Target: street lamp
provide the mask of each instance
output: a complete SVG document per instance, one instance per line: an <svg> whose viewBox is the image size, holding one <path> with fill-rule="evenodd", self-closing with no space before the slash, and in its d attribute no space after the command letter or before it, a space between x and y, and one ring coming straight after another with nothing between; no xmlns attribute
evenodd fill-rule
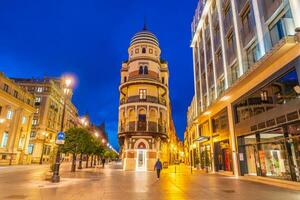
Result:
<svg viewBox="0 0 300 200"><path fill-rule="evenodd" d="M5 119L1 118L0 120L0 124L4 123L5 121Z"/></svg>
<svg viewBox="0 0 300 200"><path fill-rule="evenodd" d="M106 142L106 140L104 139L102 139L102 143L105 144Z"/></svg>
<svg viewBox="0 0 300 200"><path fill-rule="evenodd" d="M48 133L44 132L42 134L43 138L42 151L39 164L42 164L43 162L44 149L46 138L48 137Z"/></svg>
<svg viewBox="0 0 300 200"><path fill-rule="evenodd" d="M97 137L98 139L99 135L98 132L95 132L95 137Z"/></svg>
<svg viewBox="0 0 300 200"><path fill-rule="evenodd" d="M63 110L61 124L60 131L63 132L64 128L64 122L65 118L66 106L67 99L70 94L72 86L73 81L72 77L67 77L67 76L62 78L62 82L63 98ZM60 151L61 145L58 144L57 154L53 173L52 180L53 183L56 183L60 181L60 177L59 173L61 157L60 159Z"/></svg>

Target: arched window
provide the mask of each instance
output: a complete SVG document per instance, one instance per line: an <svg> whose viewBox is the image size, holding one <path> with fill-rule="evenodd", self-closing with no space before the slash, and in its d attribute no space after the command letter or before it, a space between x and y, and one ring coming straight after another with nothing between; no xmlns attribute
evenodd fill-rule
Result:
<svg viewBox="0 0 300 200"><path fill-rule="evenodd" d="M143 66L140 66L139 69L139 74L143 74Z"/></svg>
<svg viewBox="0 0 300 200"><path fill-rule="evenodd" d="M139 74L148 74L148 67L146 66L140 66L139 69Z"/></svg>
<svg viewBox="0 0 300 200"><path fill-rule="evenodd" d="M146 52L146 48L142 48L142 53L145 54Z"/></svg>
<svg viewBox="0 0 300 200"><path fill-rule="evenodd" d="M144 74L148 74L148 67L146 66L144 66Z"/></svg>

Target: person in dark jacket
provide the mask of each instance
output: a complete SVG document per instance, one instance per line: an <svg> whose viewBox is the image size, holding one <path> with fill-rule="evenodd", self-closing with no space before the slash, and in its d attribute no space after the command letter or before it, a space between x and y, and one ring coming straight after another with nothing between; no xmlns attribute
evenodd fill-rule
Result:
<svg viewBox="0 0 300 200"><path fill-rule="evenodd" d="M162 164L160 160L158 158L155 164L154 169L155 170L156 170L157 174L157 178L159 181L160 177L160 173L162 169Z"/></svg>
<svg viewBox="0 0 300 200"><path fill-rule="evenodd" d="M106 160L104 159L106 158L102 158L102 168L104 168Z"/></svg>

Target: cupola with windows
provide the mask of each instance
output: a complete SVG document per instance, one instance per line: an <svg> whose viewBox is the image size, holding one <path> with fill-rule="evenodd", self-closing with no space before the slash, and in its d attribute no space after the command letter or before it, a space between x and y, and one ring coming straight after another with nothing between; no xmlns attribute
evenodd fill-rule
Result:
<svg viewBox="0 0 300 200"><path fill-rule="evenodd" d="M160 53L159 42L157 38L153 33L149 31L146 25L144 25L144 28L139 32L134 35L131 40L129 49L128 50L129 56L129 60L141 57L146 57L157 60L160 58Z"/></svg>

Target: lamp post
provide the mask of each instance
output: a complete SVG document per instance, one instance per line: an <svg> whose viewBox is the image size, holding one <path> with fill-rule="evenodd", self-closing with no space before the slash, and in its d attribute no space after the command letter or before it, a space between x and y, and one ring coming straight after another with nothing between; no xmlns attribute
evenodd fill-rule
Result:
<svg viewBox="0 0 300 200"><path fill-rule="evenodd" d="M61 124L60 131L63 132L64 128L64 122L65 118L66 106L67 98L70 94L72 83L72 79L69 77L64 77L63 80L63 87L62 85L63 93L63 110ZM60 159L60 151L61 145L58 144L57 154L56 157L54 169L52 178L52 182L55 183L59 182L60 181L60 177L59 173L61 157Z"/></svg>
<svg viewBox="0 0 300 200"><path fill-rule="evenodd" d="M42 134L44 138L43 139L42 150L39 164L42 164L43 162L44 149L46 138L48 137L48 133L44 132Z"/></svg>

